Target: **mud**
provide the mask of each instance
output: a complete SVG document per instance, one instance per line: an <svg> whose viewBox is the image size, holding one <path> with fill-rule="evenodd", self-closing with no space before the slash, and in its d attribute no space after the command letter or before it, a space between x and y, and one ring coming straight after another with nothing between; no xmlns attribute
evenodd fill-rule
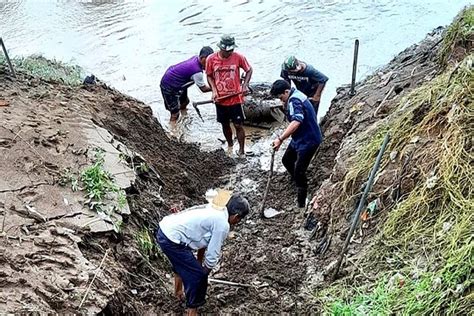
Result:
<svg viewBox="0 0 474 316"><path fill-rule="evenodd" d="M249 284L249 289L213 284L209 287L208 302L201 310L207 313L271 313L275 312L320 313L319 307L307 303L308 288L321 287L329 281L328 276L347 233L351 209L339 204L340 184L348 169L347 162L368 129L374 128L393 112L395 103L412 90L433 77L439 71L435 58L440 42L440 30L436 30L422 42L409 48L393 59L391 63L357 85L357 94L351 98L348 87L340 89L321 125L325 138L309 169L310 189L316 196L315 218L318 225L316 230L305 231L306 214L296 208L296 193L287 174L277 172L273 177L267 205L284 212L271 219L262 219L258 213L268 173L262 170L262 163L258 157L242 162L226 157L223 151L203 152L195 145L171 140L152 115L149 107L102 84L83 87L69 87L57 82L45 81L22 74L15 81L0 67L0 100L9 105L1 106L0 149L2 157L0 188L0 208L3 224L0 237L0 283L0 310L12 312L82 312L110 314L182 312L183 308L171 294L171 274L168 263L158 254L147 260L138 249L135 234L143 228L152 231L162 217L168 214L173 207L184 208L204 201L204 191L214 187L224 187L246 194L254 211L231 234L225 246L221 263L212 274L213 278ZM121 166L114 175L131 174L122 180L121 187L126 190L129 214L117 214L123 222L122 229L117 234L104 220L95 228L83 224L98 216L84 206L84 195L59 184L64 168L78 172L91 161L90 151L99 144L109 148L110 160ZM369 240L375 229L376 219L363 231L361 242ZM320 243L330 235L332 240L325 254L318 254ZM353 266L345 266L341 273L360 277ZM353 244L348 253L360 255L363 245ZM89 285L96 274L96 278L83 305L79 308ZM396 176L388 174L377 183ZM144 163L150 167L143 170L137 167ZM401 191L410 189L408 184Z"/></svg>

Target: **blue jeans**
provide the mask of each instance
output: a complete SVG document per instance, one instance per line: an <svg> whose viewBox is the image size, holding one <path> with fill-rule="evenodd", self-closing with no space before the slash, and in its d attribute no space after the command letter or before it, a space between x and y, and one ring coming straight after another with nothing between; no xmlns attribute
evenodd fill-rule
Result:
<svg viewBox="0 0 474 316"><path fill-rule="evenodd" d="M155 234L155 238L160 247L172 264L173 270L176 273L182 278L186 299L186 306L189 308L196 308L205 304L205 298L207 290L208 280L208 275L194 255L190 248L183 244L176 244L167 238L159 228Z"/></svg>

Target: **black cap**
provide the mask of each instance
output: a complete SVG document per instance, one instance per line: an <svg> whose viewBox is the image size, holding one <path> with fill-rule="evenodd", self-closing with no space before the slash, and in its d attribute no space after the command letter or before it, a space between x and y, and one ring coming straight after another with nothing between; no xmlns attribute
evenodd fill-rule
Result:
<svg viewBox="0 0 474 316"><path fill-rule="evenodd" d="M214 53L213 49L212 48L208 46L204 46L204 48L203 46L199 53L199 57L207 57L213 53Z"/></svg>

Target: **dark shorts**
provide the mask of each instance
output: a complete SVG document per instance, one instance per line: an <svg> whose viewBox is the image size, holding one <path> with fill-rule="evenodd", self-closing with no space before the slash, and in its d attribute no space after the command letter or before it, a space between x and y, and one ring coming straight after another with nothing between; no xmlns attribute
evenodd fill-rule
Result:
<svg viewBox="0 0 474 316"><path fill-rule="evenodd" d="M237 104L229 106L224 106L216 103L216 107L217 121L218 122L222 124L229 124L227 123L232 122L235 124L243 124L245 117L242 106L241 104Z"/></svg>
<svg viewBox="0 0 474 316"><path fill-rule="evenodd" d="M166 87L160 86L161 92L164 100L165 108L173 114L174 114L178 113L180 109L182 104L186 105L189 101L187 94L187 89L185 89L177 91Z"/></svg>

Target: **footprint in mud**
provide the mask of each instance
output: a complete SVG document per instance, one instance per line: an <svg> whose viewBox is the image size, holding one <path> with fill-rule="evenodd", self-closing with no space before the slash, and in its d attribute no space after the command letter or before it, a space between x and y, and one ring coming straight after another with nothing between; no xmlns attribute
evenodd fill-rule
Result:
<svg viewBox="0 0 474 316"><path fill-rule="evenodd" d="M30 204L34 202L35 202L41 198L41 194L40 196L37 191L29 189L25 189L25 190L19 193L18 196L18 197L22 199L22 201L26 204Z"/></svg>
<svg viewBox="0 0 474 316"><path fill-rule="evenodd" d="M4 148L6 149L11 147L13 142L13 139L7 138L0 138L0 148Z"/></svg>

